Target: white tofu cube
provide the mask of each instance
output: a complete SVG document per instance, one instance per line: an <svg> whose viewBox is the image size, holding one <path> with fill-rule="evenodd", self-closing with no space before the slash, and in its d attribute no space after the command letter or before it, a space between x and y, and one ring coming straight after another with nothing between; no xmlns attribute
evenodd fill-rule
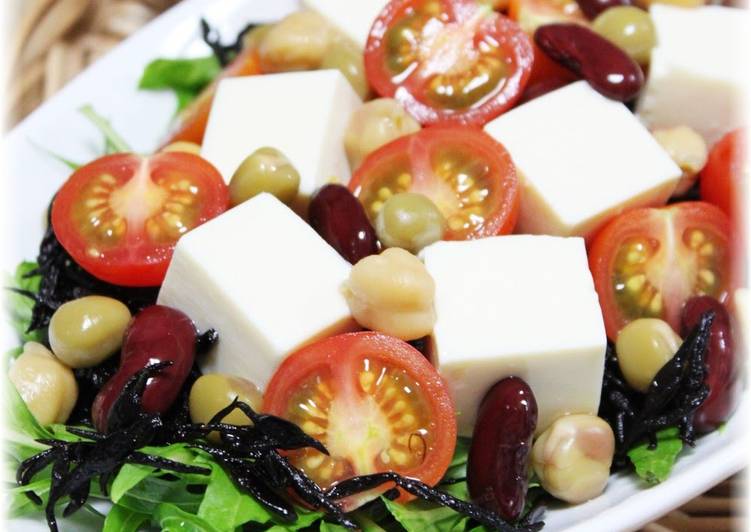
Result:
<svg viewBox="0 0 751 532"><path fill-rule="evenodd" d="M351 39L359 48L364 49L373 23L383 9L388 4L388 0L302 0L302 6L317 12L325 18L336 28Z"/></svg>
<svg viewBox="0 0 751 532"><path fill-rule="evenodd" d="M632 113L622 104L600 95L583 80L546 94L502 115L485 126L485 130L507 148L518 170L522 186L520 217L515 231L520 233L591 237L603 223L628 208L663 204L670 197L681 174L681 170Z"/></svg>
<svg viewBox="0 0 751 532"><path fill-rule="evenodd" d="M437 319L432 337L432 356L437 367L450 386L456 405L460 435L471 435L479 406L487 391L498 381L512 375L524 379L534 392L539 410L537 430L538 435L557 418L570 413L597 413L603 376L606 336L601 311L588 266L584 242L581 238L566 238L547 236L511 235L459 242L439 242L424 249L421 255L436 284L435 304Z"/></svg>
<svg viewBox="0 0 751 532"><path fill-rule="evenodd" d="M263 388L285 355L320 337L356 329L339 286L349 277L350 265L296 214L270 194L263 193L187 233L179 240L158 298L158 303L179 309L193 319L200 331L215 327L219 334L218 345L204 358L203 369L209 372L221 372L246 378Z"/></svg>
<svg viewBox="0 0 751 532"><path fill-rule="evenodd" d="M637 106L638 115L651 129L687 125L698 131L710 145L718 140L725 133L743 125L746 118L744 100L749 91L747 58L749 33L751 26L746 9L709 6L688 9L653 3L650 11L656 32L657 44L652 51L648 79Z"/></svg>
<svg viewBox="0 0 751 532"><path fill-rule="evenodd" d="M227 183L244 158L259 148L269 146L280 150L291 162L301 175L300 194L302 205L316 189L331 181L347 183L350 177L350 171L343 143L344 133L352 113L363 103L338 70L321 70L223 79L219 84L211 111L201 152L202 156L215 165Z"/></svg>

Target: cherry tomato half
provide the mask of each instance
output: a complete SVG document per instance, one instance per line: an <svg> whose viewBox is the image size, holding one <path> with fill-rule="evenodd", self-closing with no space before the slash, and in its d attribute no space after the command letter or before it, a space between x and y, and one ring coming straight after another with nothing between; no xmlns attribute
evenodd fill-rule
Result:
<svg viewBox="0 0 751 532"><path fill-rule="evenodd" d="M219 80L229 77L247 76L261 73L260 65L257 53L254 47L246 47L223 71L218 78L202 91L196 100L180 113L176 127L167 140L165 146L178 141L184 141L202 144L214 96Z"/></svg>
<svg viewBox="0 0 751 532"><path fill-rule="evenodd" d="M745 130L739 129L727 134L712 147L707 162L700 175L700 194L702 199L717 206L733 219L740 207L738 203L742 201L740 188L746 153L746 135Z"/></svg>
<svg viewBox="0 0 751 532"><path fill-rule="evenodd" d="M510 108L521 95L530 73L533 57L531 41L513 21L472 0L392 0L381 13L373 26L366 46L365 57L366 74L372 86L381 96L396 98L422 124L460 124L480 126Z"/></svg>
<svg viewBox="0 0 751 532"><path fill-rule="evenodd" d="M183 152L168 152L146 157L130 154L118 154L102 157L75 171L58 192L52 206L52 226L62 245L78 264L95 277L114 284L129 286L156 286L162 282L176 242L185 232L226 211L229 201L228 189L218 171L209 163L199 156Z"/></svg>
<svg viewBox="0 0 751 532"><path fill-rule="evenodd" d="M456 424L454 406L447 387L436 370L422 354L404 341L376 332L358 332L331 337L307 346L287 357L272 377L264 397L264 411L290 420L324 444L331 456L309 448L289 453L290 460L324 488L356 475L392 471L433 485L441 479L451 462L456 442ZM366 496L343 500L345 510L350 510L367 501ZM413 498L403 492L400 500Z"/></svg>
<svg viewBox="0 0 751 532"><path fill-rule="evenodd" d="M683 202L660 208L640 208L625 212L610 222L595 236L589 251L589 262L602 309L608 337L614 340L621 328L634 319L645 317L664 319L676 330L680 331L680 314L685 301L695 295L709 295L721 301L726 301L731 285L730 223L724 213L714 206L703 202Z"/></svg>
<svg viewBox="0 0 751 532"><path fill-rule="evenodd" d="M455 127L432 127L397 139L370 154L357 170L350 183L350 189L362 202L369 217L374 221L385 200L392 194L408 191L421 193L431 198L447 220L448 229L443 238L451 240L463 240L508 233L512 231L518 217L520 191L514 164L503 146L481 130Z"/></svg>

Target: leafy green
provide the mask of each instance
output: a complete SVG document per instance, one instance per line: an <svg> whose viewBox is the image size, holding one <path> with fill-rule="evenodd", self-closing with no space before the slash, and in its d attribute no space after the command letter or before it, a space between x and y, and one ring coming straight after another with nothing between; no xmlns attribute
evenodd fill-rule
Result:
<svg viewBox="0 0 751 532"><path fill-rule="evenodd" d="M151 521L151 515L136 512L119 505L114 505L108 513L105 519L102 532L135 532L142 528L143 525Z"/></svg>
<svg viewBox="0 0 751 532"><path fill-rule="evenodd" d="M296 522L289 524L277 524L266 530L266 532L278 532L295 531L309 527L313 525L322 518L322 514L318 512L311 512L298 507L295 508L298 514L298 518Z"/></svg>
<svg viewBox="0 0 751 532"><path fill-rule="evenodd" d="M191 513L184 511L174 504L168 503L162 503L156 507L153 519L153 523L157 526L164 532L216 532L221 529L216 528L203 519Z"/></svg>
<svg viewBox="0 0 751 532"><path fill-rule="evenodd" d="M221 67L216 57L212 55L205 57L190 59L156 59L146 66L139 83L139 88L150 90L163 90L168 89L175 92L178 102L178 111L182 110L194 100L201 92L207 86L221 73Z"/></svg>
<svg viewBox="0 0 751 532"><path fill-rule="evenodd" d="M629 458L633 464L637 475L650 485L655 485L667 479L677 458L683 447L677 427L670 427L657 433L657 445L655 449L649 449L648 441L631 449L628 453Z"/></svg>
<svg viewBox="0 0 751 532"><path fill-rule="evenodd" d="M33 341L44 341L45 334L43 330L27 331L32 320L32 313L35 299L8 289L6 296L6 306L12 325L19 335L22 342ZM32 294L38 293L41 281L41 275L33 274L38 267L37 262L24 261L18 265L12 278L7 281L8 288L26 291Z"/></svg>
<svg viewBox="0 0 751 532"><path fill-rule="evenodd" d="M202 501L197 513L198 517L202 518L223 530L232 530L248 522L252 522L265 524L270 521L271 516L256 500L240 492L229 477L219 465L206 459L204 463L211 467L212 472Z"/></svg>
<svg viewBox="0 0 751 532"><path fill-rule="evenodd" d="M466 527L468 519L448 508L442 507L423 501L415 501L405 504L397 503L382 497L383 503L400 525L409 532L442 532L463 531ZM443 479L444 485L439 484L438 488L454 496L464 500L469 500L467 484L465 480L470 440L465 438L458 438L453 459Z"/></svg>
<svg viewBox="0 0 751 532"><path fill-rule="evenodd" d="M108 120L97 113L92 106L87 104L80 109L80 112L94 124L102 133L105 139L105 154L118 153L128 153L133 151L128 143L116 132Z"/></svg>
<svg viewBox="0 0 751 532"><path fill-rule="evenodd" d="M75 162L44 147L34 141L30 140L28 141L37 149L43 152L47 155L55 159L66 166L70 169L74 171L78 169L83 166L83 164Z"/></svg>

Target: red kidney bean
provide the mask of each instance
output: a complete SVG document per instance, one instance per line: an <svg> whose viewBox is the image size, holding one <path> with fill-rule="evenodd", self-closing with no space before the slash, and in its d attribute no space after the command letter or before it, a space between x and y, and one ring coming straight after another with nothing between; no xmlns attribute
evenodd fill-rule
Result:
<svg viewBox="0 0 751 532"><path fill-rule="evenodd" d="M633 5L633 0L576 0L581 10L588 19L593 19L606 10L612 7L623 6L629 6Z"/></svg>
<svg viewBox="0 0 751 532"><path fill-rule="evenodd" d="M694 426L699 433L713 432L722 422L726 421L737 405L741 392L740 369L741 362L735 351L728 312L722 303L709 296L698 296L688 300L683 309L681 320L681 331L684 336L697 325L702 314L712 309L716 314L710 330L710 336L705 361L708 371L705 382L709 388L709 394L694 416Z"/></svg>
<svg viewBox="0 0 751 532"><path fill-rule="evenodd" d="M509 522L517 519L523 510L528 486L528 468L533 436L537 422L537 404L531 389L524 381L516 377L508 377L495 384L485 396L479 409L468 459L467 477L470 496L475 502L488 509L496 512Z"/></svg>
<svg viewBox="0 0 751 532"><path fill-rule="evenodd" d="M369 221L362 205L350 191L342 185L330 184L321 188L311 200L308 213L311 226L344 258L353 264L365 257L379 252L379 245L374 228Z"/></svg>
<svg viewBox="0 0 751 532"><path fill-rule="evenodd" d="M634 99L638 94L644 83L644 76L640 66L617 46L586 27L571 23L542 25L535 31L534 38L535 42L548 56L587 80L594 89L609 98L624 102Z"/></svg>
<svg viewBox="0 0 751 532"><path fill-rule="evenodd" d="M121 352L120 366L117 372L103 387L97 395L92 406L92 416L95 427L101 432L106 432L111 408L130 378L139 371L150 365L162 362L173 362L170 366L148 380L142 399L143 410L148 413L164 413L169 409L177 397L193 365L195 357L196 329L191 319L180 311L165 306L155 305L146 308L136 315L126 331Z"/></svg>

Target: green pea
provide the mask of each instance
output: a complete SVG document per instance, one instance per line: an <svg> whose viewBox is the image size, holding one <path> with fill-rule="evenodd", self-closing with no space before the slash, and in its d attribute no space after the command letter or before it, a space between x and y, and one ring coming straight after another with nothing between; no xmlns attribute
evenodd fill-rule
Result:
<svg viewBox="0 0 751 532"><path fill-rule="evenodd" d="M405 192L397 194L389 198L384 204L376 219L376 231L381 242L388 247L400 247L415 253L424 247L441 239L445 231L446 223L444 218L434 203L427 197L418 193Z"/></svg>
<svg viewBox="0 0 751 532"><path fill-rule="evenodd" d="M654 25L648 12L633 6L617 6L606 10L596 17L592 23L592 28L596 32L622 49L638 63L645 64L649 62L651 51L656 43L656 35Z"/></svg>
<svg viewBox="0 0 751 532"><path fill-rule="evenodd" d="M364 59L363 53L355 44L345 37L339 37L330 44L323 58L321 66L322 69L337 69L343 74L357 94L364 99L369 95L370 88L365 74Z"/></svg>
<svg viewBox="0 0 751 532"><path fill-rule="evenodd" d="M229 185L231 206L235 206L263 192L271 193L284 203L289 204L295 199L298 193L300 182L300 175L288 159L279 150L269 147L263 147L255 151L243 161L233 175Z"/></svg>

